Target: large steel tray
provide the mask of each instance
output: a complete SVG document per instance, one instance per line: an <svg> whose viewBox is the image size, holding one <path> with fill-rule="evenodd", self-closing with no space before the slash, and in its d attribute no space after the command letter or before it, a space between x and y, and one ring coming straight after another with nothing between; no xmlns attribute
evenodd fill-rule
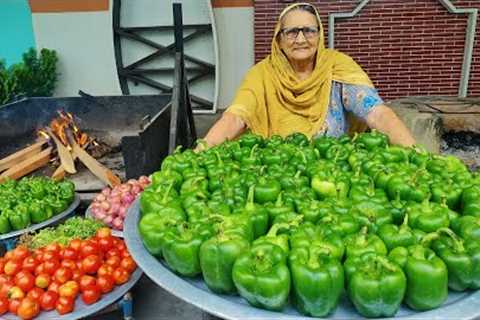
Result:
<svg viewBox="0 0 480 320"><path fill-rule="evenodd" d="M124 225L124 238L129 251L138 265L150 279L167 291L181 299L211 314L225 319L254 320L267 319L276 320L287 319L306 320L311 318L300 315L292 306L288 305L282 313L268 311L252 307L245 300L238 296L219 295L211 292L200 277L193 279L182 278L174 273L162 262L150 255L143 245L138 231L139 211L139 202L137 199L129 209ZM449 292L448 298L442 307L426 312L414 312L403 305L397 314L395 318L420 320L443 319L474 319L480 317L480 290L461 293ZM335 312L328 318L333 319L364 319L355 310L353 306L347 299L343 298Z"/></svg>

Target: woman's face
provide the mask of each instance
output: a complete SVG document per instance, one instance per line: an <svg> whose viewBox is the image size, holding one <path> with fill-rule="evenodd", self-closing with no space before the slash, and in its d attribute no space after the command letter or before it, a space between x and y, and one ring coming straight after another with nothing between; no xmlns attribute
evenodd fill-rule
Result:
<svg viewBox="0 0 480 320"><path fill-rule="evenodd" d="M317 50L319 38L319 29L316 16L304 10L292 10L285 15L282 19L282 27L280 33L280 38L279 43L280 47L291 63L313 60ZM302 32L298 30L302 28Z"/></svg>

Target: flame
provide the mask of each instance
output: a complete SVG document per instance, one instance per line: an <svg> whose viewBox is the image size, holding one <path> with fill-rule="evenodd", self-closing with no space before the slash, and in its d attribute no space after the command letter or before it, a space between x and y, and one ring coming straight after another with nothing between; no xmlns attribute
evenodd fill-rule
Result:
<svg viewBox="0 0 480 320"><path fill-rule="evenodd" d="M67 130L70 130L75 141L82 147L86 146L87 144L92 142L95 143L95 139L90 137L86 133L82 132L75 122L74 117L71 113L58 110L57 113L59 117L52 119L49 126L54 135L70 150L72 149L69 143L67 135ZM38 135L49 139L50 137L45 130L39 130Z"/></svg>

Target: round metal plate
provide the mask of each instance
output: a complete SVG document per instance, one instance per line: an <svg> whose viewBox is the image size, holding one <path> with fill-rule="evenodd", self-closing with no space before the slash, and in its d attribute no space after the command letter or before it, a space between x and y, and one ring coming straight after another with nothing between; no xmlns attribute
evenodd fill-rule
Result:
<svg viewBox="0 0 480 320"><path fill-rule="evenodd" d="M118 237L123 238L123 232L119 230L110 229L112 230L112 235ZM85 217L87 217L94 218L92 213L91 210L91 206L92 205L88 206L85 212Z"/></svg>
<svg viewBox="0 0 480 320"><path fill-rule="evenodd" d="M80 198L76 193L74 200L66 210L58 214L43 222L37 224L33 224L28 227L24 229L14 231L4 234L0 235L0 240L4 240L22 235L22 234L32 232L37 230L48 226L60 221L74 211L78 206L80 202Z"/></svg>
<svg viewBox="0 0 480 320"><path fill-rule="evenodd" d="M54 319L59 320L71 320L83 318L93 314L105 308L119 300L126 293L131 289L140 278L142 274L142 270L138 267L132 275L128 282L120 286L115 287L110 293L103 295L99 301L91 305L86 305L81 299L79 295L75 302L75 307L73 312L65 315L59 315L55 310L47 312L42 311L35 319L40 320ZM17 320L20 318L12 314L8 313L9 314L2 315L1 319L10 320Z"/></svg>
<svg viewBox="0 0 480 320"><path fill-rule="evenodd" d="M137 199L129 209L124 225L124 232L125 242L129 251L140 268L144 271L147 276L164 289L179 298L213 315L226 319L258 320L262 319L289 320L309 320L313 319L301 315L289 304L282 313L269 311L252 307L245 300L238 296L219 295L211 292L200 277L192 279L182 278L175 274L162 262L150 255L143 245L138 231L139 211L139 203ZM449 297L442 307L426 312L415 312L404 306L398 311L396 318L421 320L440 319L474 319L480 316L480 291L474 291L461 293L449 292ZM355 310L352 304L344 296L336 310L329 318L334 319L364 319Z"/></svg>

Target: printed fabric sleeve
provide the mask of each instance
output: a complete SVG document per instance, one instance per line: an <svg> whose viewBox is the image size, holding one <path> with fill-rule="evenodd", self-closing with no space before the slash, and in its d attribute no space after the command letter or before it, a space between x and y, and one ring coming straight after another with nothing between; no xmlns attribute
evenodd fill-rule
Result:
<svg viewBox="0 0 480 320"><path fill-rule="evenodd" d="M342 83L342 99L345 110L350 112L359 118L365 120L370 111L372 111L375 107L384 103L380 96L375 88L367 86L361 85L354 85Z"/></svg>

